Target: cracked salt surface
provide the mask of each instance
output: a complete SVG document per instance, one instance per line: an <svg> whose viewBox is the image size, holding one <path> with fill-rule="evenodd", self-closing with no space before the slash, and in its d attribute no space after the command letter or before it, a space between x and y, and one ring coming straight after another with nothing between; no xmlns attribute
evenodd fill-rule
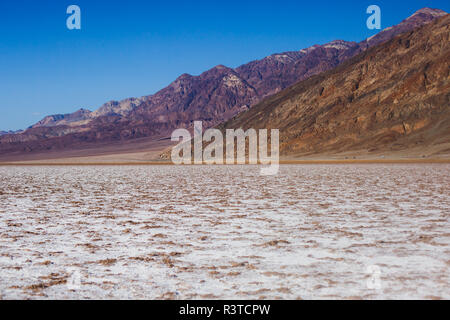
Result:
<svg viewBox="0 0 450 320"><path fill-rule="evenodd" d="M260 176L258 166L116 166L0 167L0 299L105 299L109 298L128 299L236 299L389 298L450 298L450 249L449 213L450 209L450 164L449 165L282 165L278 176ZM377 288L369 287L368 282L374 277L373 270L380 270Z"/></svg>

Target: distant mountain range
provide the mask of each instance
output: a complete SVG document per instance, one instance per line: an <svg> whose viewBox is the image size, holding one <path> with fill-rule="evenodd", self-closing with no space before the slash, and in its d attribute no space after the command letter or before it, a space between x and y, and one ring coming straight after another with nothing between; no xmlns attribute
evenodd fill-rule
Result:
<svg viewBox="0 0 450 320"><path fill-rule="evenodd" d="M1 135L12 134L16 134L21 132L24 130L19 130L15 131L9 130L11 131L0 131L0 137Z"/></svg>
<svg viewBox="0 0 450 320"><path fill-rule="evenodd" d="M410 32L440 17L447 15L443 10L424 8L394 27L387 28L376 35L360 43L337 40L324 45L316 45L303 50L271 55L263 59L251 62L234 69L219 65L197 76L183 74L167 87L153 95L137 98L109 102L92 112L83 108L71 114L48 116L23 132L12 134L8 133L0 135L0 155L16 154L19 160L21 154L44 153L50 150L62 150L95 146L100 143L119 142L127 143L137 138L159 139L169 136L174 129L183 127L188 128L192 126L193 121L202 120L206 126L215 126L240 114L246 116L252 112L255 105L261 106L279 99L284 90L297 83L303 88L307 82L302 81L331 70L339 72L343 84L348 84L351 78L342 65L348 66L348 62L356 56L360 57L363 52L377 52L370 49L386 42L401 34ZM369 96L373 92L362 92L361 80L355 78L353 86L358 86L353 97L336 83L332 93L328 92L329 86L324 86L321 95L332 96L345 104L348 99L356 100L358 94ZM298 102L297 112L301 112L301 117L310 118L316 116L315 109L311 105L312 101L306 99ZM390 60L384 51L373 59ZM295 120L286 118L287 123L278 123L282 129ZM290 148L287 141L284 145L285 150L300 151L295 147ZM243 124L251 123L258 127L257 123L240 120ZM308 146L312 151L322 149ZM268 113L263 118L270 122ZM382 73L372 76L381 78ZM385 75L389 74L389 70L385 70ZM400 84L403 79L399 77Z"/></svg>
<svg viewBox="0 0 450 320"><path fill-rule="evenodd" d="M450 155L450 14L425 26L403 34L346 61L336 68L305 80L265 100L252 108L220 126L222 130L229 128L275 128L280 129L280 150L282 155L297 158L303 158L313 155L334 155L356 154L368 157L372 155L398 152L402 151L418 157Z"/></svg>

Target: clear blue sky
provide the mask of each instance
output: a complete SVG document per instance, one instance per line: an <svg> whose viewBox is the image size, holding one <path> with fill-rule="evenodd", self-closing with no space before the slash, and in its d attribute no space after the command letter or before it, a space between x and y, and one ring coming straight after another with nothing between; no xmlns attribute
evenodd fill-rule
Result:
<svg viewBox="0 0 450 320"><path fill-rule="evenodd" d="M366 28L366 8L373 3L382 8L382 28L396 24L419 9L426 6L450 11L450 0L424 1L415 0L403 1L382 0L358 1L264 1L229 0L225 1L153 1L47 0L1 0L0 5L0 130L23 129L49 114L72 112L82 107L94 110L107 101L152 94L161 89L183 73L198 74L218 64L234 67L274 53L300 49L338 39L359 41L376 33ZM73 3L81 7L82 29L71 31L66 28L66 8Z"/></svg>

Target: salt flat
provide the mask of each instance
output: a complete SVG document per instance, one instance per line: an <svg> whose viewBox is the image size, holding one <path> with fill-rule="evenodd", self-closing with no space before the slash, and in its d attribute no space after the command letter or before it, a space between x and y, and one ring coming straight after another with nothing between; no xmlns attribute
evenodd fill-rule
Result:
<svg viewBox="0 0 450 320"><path fill-rule="evenodd" d="M285 299L362 298L366 299L395 298L450 298L450 223L450 164L373 164L323 165L282 165L277 176L259 176L259 166L18 166L0 167L0 299L88 299L92 298L145 299L236 299L280 298Z"/></svg>

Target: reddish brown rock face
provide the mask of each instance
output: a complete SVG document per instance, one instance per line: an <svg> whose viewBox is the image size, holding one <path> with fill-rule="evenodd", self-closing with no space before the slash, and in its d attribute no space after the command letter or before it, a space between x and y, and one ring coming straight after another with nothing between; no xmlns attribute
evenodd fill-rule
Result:
<svg viewBox="0 0 450 320"><path fill-rule="evenodd" d="M428 148L435 147L435 155L450 152L450 87L449 83L450 61L450 14L423 27L402 35L367 51L347 61L334 69L299 83L265 100L248 111L221 126L221 128L280 128L281 153L285 155L300 156L319 154L336 154L352 151L361 151L365 153L386 153L419 147Z"/></svg>
<svg viewBox="0 0 450 320"><path fill-rule="evenodd" d="M167 87L155 94L137 99L132 98L117 102L108 102L95 112L82 109L72 114L48 116L24 132L17 134L0 134L0 157L16 155L19 159L22 153L45 152L52 150L63 150L87 147L91 148L98 144L123 141L123 143L140 138L157 139L168 136L174 129L192 126L193 121L202 120L205 127L217 125L251 108L262 100L287 88L294 84L334 68L371 47L386 41L401 33L410 31L446 13L439 10L423 9L394 28L386 29L374 37L359 44L340 40L298 51L272 55L261 60L251 62L235 69L218 66L198 76L184 74ZM332 83L324 82L307 96L302 97L295 112L309 127L309 135L319 134L324 136L329 131L338 134L334 128L342 128L341 118L329 119L327 125L316 123L317 103L326 103L332 111L337 106L345 106L354 102L362 96L382 101L387 98L380 92L376 98L372 97L372 92L363 79L383 77L390 69L374 72L361 65L360 73L346 74L347 69L340 68L335 69L342 74L340 82ZM370 129L372 124L395 119L407 120L404 113L399 114L384 109L377 111L376 115L348 115L351 121L345 120L345 126L354 126L362 130ZM434 82L434 69L428 66L428 70L409 78L407 83L401 78L396 79L398 85L404 85L403 90L423 90L427 91ZM427 126L424 121L417 123L405 123L404 127L407 132L414 132L419 127ZM397 96L388 98L400 105L404 96L397 92ZM408 51L411 42L391 44ZM287 128L294 119L289 119L279 127ZM285 142L283 148L297 150L294 145L290 146ZM380 62L390 63L386 57L377 57ZM277 95L266 101L278 101ZM279 119L277 115L273 118L274 124ZM307 140L300 140L299 144L307 143ZM412 64L412 70L420 67ZM411 112L419 112L411 106ZM299 87L309 86L306 82ZM288 89L284 94L295 89ZM313 97L317 92L320 97ZM273 115L265 114L266 118ZM395 69L395 65L388 66ZM399 63L405 60L400 58Z"/></svg>

